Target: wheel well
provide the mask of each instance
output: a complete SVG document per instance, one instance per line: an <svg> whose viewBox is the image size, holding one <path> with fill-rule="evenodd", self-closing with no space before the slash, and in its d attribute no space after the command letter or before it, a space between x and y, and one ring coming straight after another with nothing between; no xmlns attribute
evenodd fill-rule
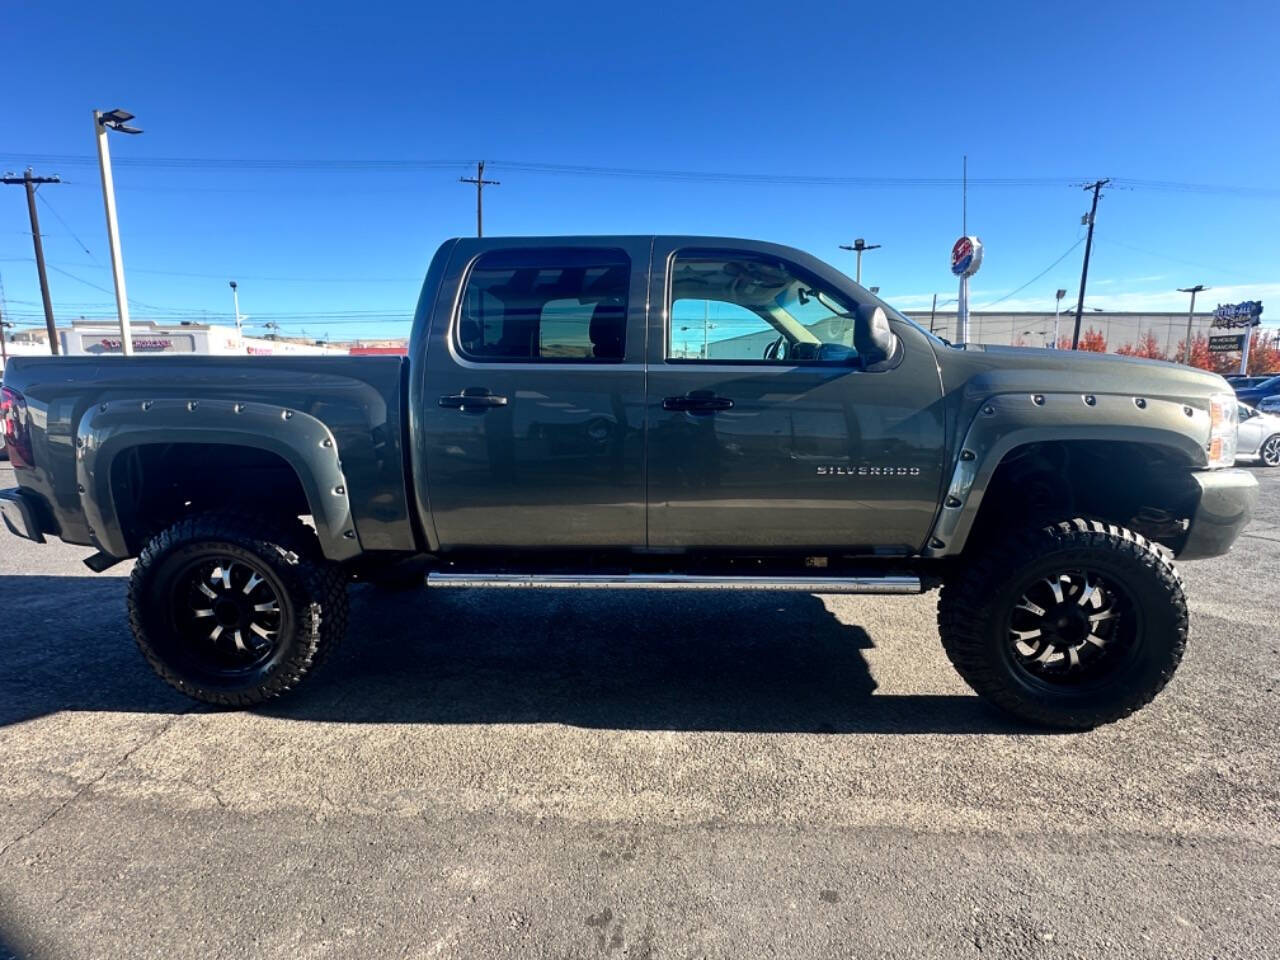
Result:
<svg viewBox="0 0 1280 960"><path fill-rule="evenodd" d="M1141 443L1089 440L1034 443L1015 448L1003 457L988 485L965 548L980 546L1012 526L1048 522L1080 516L1126 527L1179 552L1196 503L1197 488L1187 466L1172 449Z"/></svg>
<svg viewBox="0 0 1280 960"><path fill-rule="evenodd" d="M212 509L244 509L268 507L272 513L302 516L312 513L303 486L292 466L276 453L252 447L221 444L177 443L140 445L124 451L111 465L110 485L114 509L131 556L137 554L152 536L188 515Z"/></svg>

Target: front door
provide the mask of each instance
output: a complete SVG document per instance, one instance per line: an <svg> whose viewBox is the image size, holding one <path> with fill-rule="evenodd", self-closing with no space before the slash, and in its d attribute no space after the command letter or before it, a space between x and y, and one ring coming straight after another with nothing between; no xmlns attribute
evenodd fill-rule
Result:
<svg viewBox="0 0 1280 960"><path fill-rule="evenodd" d="M436 305L427 353L426 398L421 415L425 440L431 518L442 550L501 548L636 548L644 546L643 421L646 302L650 242L629 239L568 247L532 240L522 249L487 241L462 241L457 246L442 287L449 302Z"/></svg>
<svg viewBox="0 0 1280 960"><path fill-rule="evenodd" d="M899 320L891 322L899 347L889 363L862 363L853 340L854 310L873 298L842 275L808 257L786 258L769 245L739 249L711 249L672 242L654 247L647 401L649 545L658 550L729 549L749 553L813 548L830 552L908 554L921 548L934 516L941 485L944 421L936 362L926 334Z"/></svg>

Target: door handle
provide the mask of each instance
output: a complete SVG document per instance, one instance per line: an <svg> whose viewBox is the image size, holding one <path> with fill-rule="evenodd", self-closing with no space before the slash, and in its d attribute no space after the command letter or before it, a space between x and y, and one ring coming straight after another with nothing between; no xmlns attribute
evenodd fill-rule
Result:
<svg viewBox="0 0 1280 960"><path fill-rule="evenodd" d="M467 388L458 394L441 396L438 401L438 405L443 408L458 409L464 412L481 412L490 408L507 406L508 402L508 397L494 395L486 388Z"/></svg>
<svg viewBox="0 0 1280 960"><path fill-rule="evenodd" d="M694 413L709 413L731 409L734 405L734 401L728 398L695 392L681 396L668 397L663 400L663 409L670 411L680 411Z"/></svg>

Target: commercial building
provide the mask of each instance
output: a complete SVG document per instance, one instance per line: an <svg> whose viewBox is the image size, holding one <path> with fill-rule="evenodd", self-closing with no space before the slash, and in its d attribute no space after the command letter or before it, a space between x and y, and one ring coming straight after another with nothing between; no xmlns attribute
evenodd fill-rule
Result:
<svg viewBox="0 0 1280 960"><path fill-rule="evenodd" d="M1150 332L1165 355L1173 355L1187 335L1188 316L1186 312L1113 312L1088 311L1081 318L1081 336L1092 330L1101 335L1108 351L1113 352L1126 345L1135 345ZM969 342L984 344L1019 345L1037 347L1052 346L1055 321L1054 312L994 312L971 312L969 318ZM904 312L922 326L953 342L958 340L956 313L910 310ZM1074 327L1074 310L1064 309L1059 320L1059 341L1066 339L1069 347ZM1192 323L1192 336L1209 335L1213 317L1210 312L1195 314Z"/></svg>
<svg viewBox="0 0 1280 960"><path fill-rule="evenodd" d="M300 338L254 337L245 335L232 326L194 323L162 324L149 321L136 321L131 324L131 338L135 355L187 353L206 355L313 355L346 354L346 346L321 344ZM86 356L120 355L121 341L118 323L114 320L77 320L59 330L60 345L65 354L71 356Z"/></svg>

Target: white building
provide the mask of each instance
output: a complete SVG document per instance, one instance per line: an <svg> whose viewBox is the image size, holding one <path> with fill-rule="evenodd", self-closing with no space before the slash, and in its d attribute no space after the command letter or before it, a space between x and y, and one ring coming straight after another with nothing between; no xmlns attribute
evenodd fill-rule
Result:
<svg viewBox="0 0 1280 960"><path fill-rule="evenodd" d="M161 324L150 321L134 321L131 325L131 338L134 352L136 356L181 353L209 355L338 355L347 353L346 346L322 345L297 339L280 339L248 336L230 326L197 323ZM68 356L107 356L121 354L121 341L118 322L103 320L77 320L68 328L62 328L59 333L62 350Z"/></svg>

